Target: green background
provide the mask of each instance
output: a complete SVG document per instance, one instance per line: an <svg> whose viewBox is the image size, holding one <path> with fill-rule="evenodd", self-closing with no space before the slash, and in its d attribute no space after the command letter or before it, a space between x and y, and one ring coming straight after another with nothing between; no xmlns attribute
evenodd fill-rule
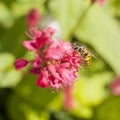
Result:
<svg viewBox="0 0 120 120"><path fill-rule="evenodd" d="M0 3L0 120L120 120L120 96L116 96L112 95L109 88L110 84L120 73L120 7L120 0L105 0L104 6L100 6L97 2L93 5L90 5L90 0L1 0ZM36 86L36 77L27 72L27 70L17 71L14 69L13 62L18 58L26 56L27 52L25 48L22 46L22 42L26 39L29 39L24 35L27 30L26 20L26 16L32 8L37 8L40 12L42 16L52 15L56 21L60 24L62 33L60 37L66 41L78 41L85 45L97 54L98 59L93 60L91 66L87 67L82 67L84 68L78 72L80 77L74 85L74 89L72 94L74 98L76 104L75 108L69 111L64 109L63 105L64 93L62 90L57 92L50 89L43 89Z"/></svg>

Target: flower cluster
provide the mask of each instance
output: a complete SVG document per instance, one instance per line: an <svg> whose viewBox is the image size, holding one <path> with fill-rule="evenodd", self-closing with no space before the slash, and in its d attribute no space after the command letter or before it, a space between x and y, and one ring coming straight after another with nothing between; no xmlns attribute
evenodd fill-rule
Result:
<svg viewBox="0 0 120 120"><path fill-rule="evenodd" d="M71 44L72 43L61 41L63 40L56 38L59 40L55 41L54 41L53 37L55 33L55 29L51 28L52 27L47 27L41 31L36 28L32 28L30 31L29 36L32 40L26 41L23 42L24 47L29 51L33 52L33 50L35 55L34 60L32 57L32 60L27 60L23 58L19 59L15 61L14 65L17 70L19 70L23 68L29 64L30 66L30 72L38 76L37 83L37 85L44 88L47 87L51 87L57 89L57 90L62 88L62 89L70 86L74 83L77 77L77 72L80 67L82 59L82 58L78 52L74 50Z"/></svg>

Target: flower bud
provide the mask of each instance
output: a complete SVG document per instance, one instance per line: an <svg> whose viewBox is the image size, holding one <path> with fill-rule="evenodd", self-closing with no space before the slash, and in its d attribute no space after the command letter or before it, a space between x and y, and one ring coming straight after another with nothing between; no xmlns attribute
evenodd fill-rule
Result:
<svg viewBox="0 0 120 120"><path fill-rule="evenodd" d="M28 61L22 58L17 60L14 62L15 69L18 70L19 70L25 67L28 63Z"/></svg>

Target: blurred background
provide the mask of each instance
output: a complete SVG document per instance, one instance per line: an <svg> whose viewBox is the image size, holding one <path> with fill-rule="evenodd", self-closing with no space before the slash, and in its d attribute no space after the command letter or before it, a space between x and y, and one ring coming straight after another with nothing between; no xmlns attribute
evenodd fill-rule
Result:
<svg viewBox="0 0 120 120"><path fill-rule="evenodd" d="M103 5L101 6L97 0L95 4L90 4L90 0L0 0L0 120L120 120L120 53L120 0L105 0ZM36 86L36 77L32 75L26 70L21 71L17 71L14 69L13 62L18 58L26 56L27 52L25 48L22 46L22 42L26 39L28 39L25 34L29 27L34 27L36 24L40 28L46 25L51 22L59 28L58 33L64 41L69 41L71 42L78 41L86 46L97 54L98 58L93 60L91 65L88 67L83 67L79 72L79 78L74 86L65 91L61 91L61 90L57 92L51 89L43 89Z"/></svg>

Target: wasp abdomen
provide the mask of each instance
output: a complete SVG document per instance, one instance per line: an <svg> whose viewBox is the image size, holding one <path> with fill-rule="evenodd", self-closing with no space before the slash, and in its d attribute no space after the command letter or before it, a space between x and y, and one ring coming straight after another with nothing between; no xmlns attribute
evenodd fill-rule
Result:
<svg viewBox="0 0 120 120"><path fill-rule="evenodd" d="M80 53L83 59L84 64L87 66L89 66L91 64L92 58L93 57L96 55L92 54L91 50L90 52L89 50L90 49L88 49L84 46L78 43L74 43L73 46L74 49Z"/></svg>

